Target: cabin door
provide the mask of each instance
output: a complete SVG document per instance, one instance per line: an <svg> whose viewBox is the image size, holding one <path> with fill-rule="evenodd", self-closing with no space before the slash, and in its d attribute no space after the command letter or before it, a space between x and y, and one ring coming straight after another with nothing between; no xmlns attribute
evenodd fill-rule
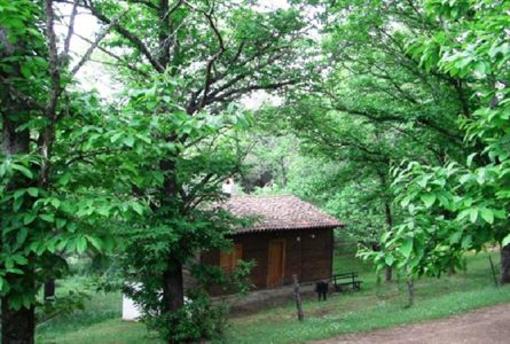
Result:
<svg viewBox="0 0 510 344"><path fill-rule="evenodd" d="M271 288L281 286L283 283L285 267L285 240L273 240L269 242L268 261L268 266L267 287Z"/></svg>

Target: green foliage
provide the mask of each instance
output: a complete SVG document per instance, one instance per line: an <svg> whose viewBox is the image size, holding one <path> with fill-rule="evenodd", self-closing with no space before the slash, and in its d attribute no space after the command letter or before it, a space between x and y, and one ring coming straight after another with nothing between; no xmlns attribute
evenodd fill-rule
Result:
<svg viewBox="0 0 510 344"><path fill-rule="evenodd" d="M306 40L301 39L304 23L298 10L258 11L253 4L242 1L234 9L229 2L180 1L173 7L167 2L130 2L127 7L117 1L98 1L78 3L111 30L100 44L102 49L116 49L121 52L106 54L120 64L114 70L123 86L118 99L104 103L94 94L80 91L74 83L75 68L69 68L73 59L66 50L70 36L64 39L63 49L52 28L61 18L54 15L56 5L51 1L36 3L28 1L0 2L0 71L2 75L2 150L0 154L0 185L1 235L0 294L12 308L31 307L41 283L67 274L67 258L88 253L95 256L114 251L115 259L123 263L122 270L127 283L142 282L143 292L135 298L147 312L147 318L170 320L171 312L187 313L168 306L173 302L178 305L182 295L170 295L163 287L171 274L176 274L202 250L226 248L231 244L225 237L238 221L218 209L217 203L222 201L221 185L224 179L239 171L242 155L237 140L238 132L252 125L252 117L233 102L254 90L275 90L295 84L305 69L293 63L297 47L306 48ZM178 317L183 323L176 326L184 337L208 336L219 329L193 329L197 322ZM168 321L157 322L162 332L178 341L184 339L167 331ZM206 303L197 301L191 311L195 313ZM246 275L247 266L234 280ZM86 54L77 66L91 57ZM196 318L203 322L205 312ZM158 298L163 288L163 302Z"/></svg>
<svg viewBox="0 0 510 344"><path fill-rule="evenodd" d="M207 295L196 291L194 295L190 295L184 305L176 312L170 313L166 313L158 317L150 317L147 319L142 319L147 323L149 329L157 330L164 339L171 342L190 342L208 339L219 339L224 333L226 325L226 320L227 310L225 305L221 304L213 305L211 300Z"/></svg>
<svg viewBox="0 0 510 344"><path fill-rule="evenodd" d="M297 322L295 315L295 303L291 300L284 305L269 307L250 314L243 314L231 318L224 337L212 342L223 343L260 343L261 338L273 343L294 343L305 340L311 341L332 338L336 336L411 324L458 315L480 308L509 302L508 287L494 288L488 259L489 254L496 263L499 255L495 252L466 255L467 265L466 272L438 279L425 277L416 283L416 292L417 302L414 308L403 308L405 304L405 296L397 283L378 285L376 275L371 268L363 269L366 263L352 257L346 257L338 250L335 260L335 269L340 270L346 266L357 266L363 281L362 291L330 296L327 302L317 303L315 296L304 298L304 311L307 316L304 322ZM101 294L96 294L84 313L74 319L56 318L52 327L43 327L39 333L40 341L44 343L57 340L63 343L140 343L164 343L138 323L120 321L120 294L109 294L106 298ZM111 314L109 318L99 318L100 312ZM88 322L95 317L98 321Z"/></svg>
<svg viewBox="0 0 510 344"><path fill-rule="evenodd" d="M472 249L480 250L486 243L508 244L508 210L507 197L509 184L506 173L508 154L506 126L509 70L507 62L510 58L510 54L502 37L504 28L508 26L508 18L503 13L509 4L504 1L489 2L483 1L425 1L428 15L435 20L442 18L444 26L449 30L434 30L433 37L422 35L409 40L409 52L419 59L425 70L445 73L452 77L466 79L469 83L468 93L476 105L471 112L458 120L459 126L465 133L464 147L475 151L462 161L448 161L442 165L429 165L415 161L396 171L394 189L400 204L406 213L406 220L392 235L384 237L385 252L377 254L364 253L380 265L382 261L391 261L406 267L411 275L431 274L438 275L454 264L458 266L461 253Z"/></svg>
<svg viewBox="0 0 510 344"><path fill-rule="evenodd" d="M306 47L301 37L305 25L297 10L258 11L252 3L240 1L233 8L230 1L182 1L175 3L132 2L127 8L117 1L102 0L84 4L98 20L106 25L116 18L119 22L103 46L108 49L122 47L120 61L129 61L129 68L117 68L125 86L123 101L116 106L123 133L119 132L110 137L111 143L125 146L125 150L118 154L124 185L114 184L123 191L132 192L146 202L135 208L141 218L129 218L117 232L123 239L123 246L119 256L127 285L126 290L143 309L146 321L159 331L164 338L178 342L211 335L196 322L186 318L186 307L179 309L183 298L180 277L182 267L191 264L200 250L227 249L230 243L226 236L238 221L218 209L218 203L225 199L220 187L225 179L241 171L241 163L244 153L238 141L239 132L252 125L251 115L234 103L240 98L256 90L276 90L295 84L306 70L294 62L297 47ZM207 306L197 301L196 307ZM208 322L203 315L199 321Z"/></svg>

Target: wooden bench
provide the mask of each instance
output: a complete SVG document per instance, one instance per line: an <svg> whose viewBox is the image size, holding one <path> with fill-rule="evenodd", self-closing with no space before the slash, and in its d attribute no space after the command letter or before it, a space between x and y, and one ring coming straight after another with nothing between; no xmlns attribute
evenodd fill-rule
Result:
<svg viewBox="0 0 510 344"><path fill-rule="evenodd" d="M347 273L339 273L333 274L331 279L333 286L337 292L341 292L347 289L355 291L360 291L362 282L358 277L359 277L357 272L349 272Z"/></svg>

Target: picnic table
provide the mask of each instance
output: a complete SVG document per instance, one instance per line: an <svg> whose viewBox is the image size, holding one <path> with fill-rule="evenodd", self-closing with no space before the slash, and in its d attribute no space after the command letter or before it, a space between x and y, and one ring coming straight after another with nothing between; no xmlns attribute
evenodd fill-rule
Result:
<svg viewBox="0 0 510 344"><path fill-rule="evenodd" d="M344 291L349 289L355 291L360 291L362 282L363 281L359 280L359 276L357 272L348 272L346 273L337 273L333 274L331 280L335 291L340 292Z"/></svg>

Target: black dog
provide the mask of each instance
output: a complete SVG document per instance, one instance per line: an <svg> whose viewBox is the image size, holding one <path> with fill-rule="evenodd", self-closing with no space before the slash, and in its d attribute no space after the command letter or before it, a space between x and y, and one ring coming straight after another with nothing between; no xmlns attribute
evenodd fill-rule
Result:
<svg viewBox="0 0 510 344"><path fill-rule="evenodd" d="M327 296L329 289L329 283L325 281L321 281L316 283L315 291L317 292L318 296L318 301L321 301L322 298L325 302L327 300Z"/></svg>

